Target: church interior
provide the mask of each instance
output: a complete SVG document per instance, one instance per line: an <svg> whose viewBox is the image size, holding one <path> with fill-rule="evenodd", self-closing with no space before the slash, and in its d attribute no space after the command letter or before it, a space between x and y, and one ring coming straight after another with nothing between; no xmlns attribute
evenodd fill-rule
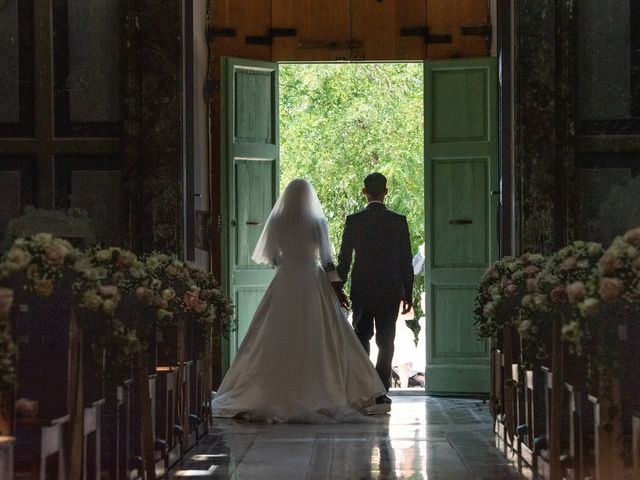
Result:
<svg viewBox="0 0 640 480"><path fill-rule="evenodd" d="M147 479L184 477L250 479L461 479L640 480L640 375L635 370L640 333L640 0L0 0L0 371L0 479ZM419 389L393 389L391 413L360 422L315 425L258 423L212 417L211 402L275 273L250 256L280 191L278 64L402 62L424 65L424 348ZM350 159L337 158L347 176Z"/></svg>

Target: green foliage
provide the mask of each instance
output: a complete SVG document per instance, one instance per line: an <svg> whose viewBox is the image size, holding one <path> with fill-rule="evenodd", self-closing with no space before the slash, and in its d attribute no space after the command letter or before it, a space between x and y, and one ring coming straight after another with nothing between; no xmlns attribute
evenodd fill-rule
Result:
<svg viewBox="0 0 640 480"><path fill-rule="evenodd" d="M346 216L364 207L366 202L361 192L364 176L376 170L388 177L389 194L387 201L389 208L407 216L414 254L424 239L424 159L423 69L421 64L391 64L286 64L280 66L280 96L281 180L282 188L294 178L306 178L313 184L323 205L328 220L331 240L336 248L340 247L342 230Z"/></svg>

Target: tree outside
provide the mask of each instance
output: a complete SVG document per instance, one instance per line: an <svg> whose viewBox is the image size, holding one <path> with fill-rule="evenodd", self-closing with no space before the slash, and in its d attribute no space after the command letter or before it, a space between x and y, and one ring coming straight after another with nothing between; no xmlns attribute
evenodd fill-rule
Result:
<svg viewBox="0 0 640 480"><path fill-rule="evenodd" d="M284 64L280 66L280 123L281 185L283 189L290 180L300 177L309 180L316 190L328 220L331 239L336 250L340 247L342 230L346 216L363 208L366 202L361 193L363 179L368 173L379 171L387 177L389 192L387 203L390 208L407 216L414 255L424 240L424 143L423 64ZM422 290L422 281L417 281L416 294Z"/></svg>

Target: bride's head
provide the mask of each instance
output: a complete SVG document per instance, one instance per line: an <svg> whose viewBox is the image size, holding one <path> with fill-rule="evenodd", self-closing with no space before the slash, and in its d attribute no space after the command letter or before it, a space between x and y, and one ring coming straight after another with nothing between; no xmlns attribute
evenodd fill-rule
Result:
<svg viewBox="0 0 640 480"><path fill-rule="evenodd" d="M283 192L279 201L280 210L279 214L287 217L293 220L299 220L310 217L324 217L322 208L315 191L310 183L304 179L293 179L287 186Z"/></svg>

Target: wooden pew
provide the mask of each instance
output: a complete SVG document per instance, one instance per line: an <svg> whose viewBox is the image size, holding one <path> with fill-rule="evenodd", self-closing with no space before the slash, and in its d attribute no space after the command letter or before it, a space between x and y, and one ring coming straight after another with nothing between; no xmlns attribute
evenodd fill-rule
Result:
<svg viewBox="0 0 640 480"><path fill-rule="evenodd" d="M159 366L155 369L157 374L156 381L156 418L155 420L156 438L164 440L167 446L167 469L172 466L180 459L180 440L176 434L175 426L176 424L176 398L178 394L178 368L175 366Z"/></svg>
<svg viewBox="0 0 640 480"><path fill-rule="evenodd" d="M127 462L132 456L131 422L132 380L128 379L120 385L110 386L106 389L106 403L101 409L104 438L103 447L105 458L105 470L108 479L119 480L127 479Z"/></svg>
<svg viewBox="0 0 640 480"><path fill-rule="evenodd" d="M66 429L70 416L66 415L55 419L31 421L16 421L16 432L15 469L20 478L29 478L33 480L45 480L53 477L59 480L67 480L68 476L67 456L66 447L67 442L65 437Z"/></svg>
<svg viewBox="0 0 640 480"><path fill-rule="evenodd" d="M636 412L632 414L632 447L633 469L633 478L640 478L640 412Z"/></svg>
<svg viewBox="0 0 640 480"><path fill-rule="evenodd" d="M14 457L13 453L15 437L9 436L0 436L0 478L8 480L13 480L14 476Z"/></svg>

